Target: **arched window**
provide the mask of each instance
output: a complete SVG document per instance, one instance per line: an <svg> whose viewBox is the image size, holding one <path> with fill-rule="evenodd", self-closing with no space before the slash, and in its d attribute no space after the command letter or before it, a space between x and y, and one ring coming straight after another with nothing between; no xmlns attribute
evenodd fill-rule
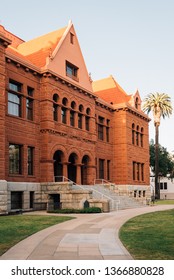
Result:
<svg viewBox="0 0 174 280"><path fill-rule="evenodd" d="M89 115L91 114L91 109L89 108L86 109L86 114Z"/></svg>
<svg viewBox="0 0 174 280"><path fill-rule="evenodd" d="M62 104L65 106L69 105L68 104L68 100L65 96L62 100Z"/></svg>
<svg viewBox="0 0 174 280"><path fill-rule="evenodd" d="M136 145L139 146L139 126L137 124L136 133Z"/></svg>
<svg viewBox="0 0 174 280"><path fill-rule="evenodd" d="M85 127L88 132L90 129L90 124L89 126L90 121L90 117L89 116L85 116Z"/></svg>
<svg viewBox="0 0 174 280"><path fill-rule="evenodd" d="M82 119L83 115L79 113L78 116L78 128L82 129Z"/></svg>
<svg viewBox="0 0 174 280"><path fill-rule="evenodd" d="M140 144L142 148L143 146L144 134L144 130L145 129L141 128L140 139Z"/></svg>
<svg viewBox="0 0 174 280"><path fill-rule="evenodd" d="M132 143L134 146L135 142L135 126L133 122L132 127Z"/></svg>
<svg viewBox="0 0 174 280"><path fill-rule="evenodd" d="M71 108L74 109L76 108L76 104L75 101L72 101L71 104Z"/></svg>
<svg viewBox="0 0 174 280"><path fill-rule="evenodd" d="M71 110L70 113L70 124L71 126L75 126L75 112Z"/></svg>
<svg viewBox="0 0 174 280"><path fill-rule="evenodd" d="M54 121L58 121L58 104L57 104L59 97L57 93L56 92L53 96L53 119Z"/></svg>
<svg viewBox="0 0 174 280"><path fill-rule="evenodd" d="M62 100L62 105L63 105L61 109L61 119L62 123L66 124L67 122L67 108L63 107L68 105L68 100L65 96Z"/></svg>
<svg viewBox="0 0 174 280"><path fill-rule="evenodd" d="M57 103L59 98L58 94L56 92L53 96L53 101Z"/></svg>
<svg viewBox="0 0 174 280"><path fill-rule="evenodd" d="M80 104L79 107L79 111L82 112L83 112L84 108L82 104Z"/></svg>

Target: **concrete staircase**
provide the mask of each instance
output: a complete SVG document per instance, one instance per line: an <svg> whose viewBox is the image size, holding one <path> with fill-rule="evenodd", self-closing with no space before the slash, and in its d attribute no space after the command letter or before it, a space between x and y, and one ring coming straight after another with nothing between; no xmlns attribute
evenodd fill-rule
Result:
<svg viewBox="0 0 174 280"><path fill-rule="evenodd" d="M110 211L117 211L119 210L143 207L145 206L143 203L131 197L124 195L119 195L113 191L107 188L102 185L74 185L73 184L72 189L76 190L79 189L87 190L91 190L93 194L93 198L96 199L105 199L109 200L109 205Z"/></svg>

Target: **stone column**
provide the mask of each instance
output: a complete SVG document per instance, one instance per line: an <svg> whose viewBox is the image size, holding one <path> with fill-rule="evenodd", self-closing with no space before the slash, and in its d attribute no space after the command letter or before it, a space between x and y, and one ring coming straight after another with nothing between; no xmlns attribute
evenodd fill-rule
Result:
<svg viewBox="0 0 174 280"><path fill-rule="evenodd" d="M76 111L74 114L74 127L76 127L77 129L78 125L78 113Z"/></svg>
<svg viewBox="0 0 174 280"><path fill-rule="evenodd" d="M57 117L59 124L61 121L61 107L59 105L57 108Z"/></svg>
<svg viewBox="0 0 174 280"><path fill-rule="evenodd" d="M66 109L66 123L69 127L70 125L70 110L68 109Z"/></svg>
<svg viewBox="0 0 174 280"><path fill-rule="evenodd" d="M63 176L67 178L68 178L68 166L69 162L64 162L62 163L63 165Z"/></svg>
<svg viewBox="0 0 174 280"><path fill-rule="evenodd" d="M79 164L76 164L76 183L79 185L81 185L81 166L83 165Z"/></svg>

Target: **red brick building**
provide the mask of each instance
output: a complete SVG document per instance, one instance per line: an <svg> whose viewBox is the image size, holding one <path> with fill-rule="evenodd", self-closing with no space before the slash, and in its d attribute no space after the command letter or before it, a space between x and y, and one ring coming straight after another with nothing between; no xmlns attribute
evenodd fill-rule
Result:
<svg viewBox="0 0 174 280"><path fill-rule="evenodd" d="M70 22L67 27L60 29L27 42L23 41L0 26L0 153L0 179L1 185L8 182L12 191L16 188L15 182L18 182L16 190L32 185L32 191L35 192L35 186L42 182L58 181L60 176L64 176L77 183L86 185L93 184L95 179L104 179L114 183L119 186L125 188L132 186L141 186L145 188L149 186L149 151L148 128L149 118L141 111L141 99L138 91L132 95L128 95L117 83L112 76L93 83L88 73L73 24Z"/></svg>

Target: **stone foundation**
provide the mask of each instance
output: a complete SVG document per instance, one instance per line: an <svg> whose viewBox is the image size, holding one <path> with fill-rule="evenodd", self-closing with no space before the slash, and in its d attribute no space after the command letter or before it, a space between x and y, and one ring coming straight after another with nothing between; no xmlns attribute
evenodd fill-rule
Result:
<svg viewBox="0 0 174 280"><path fill-rule="evenodd" d="M70 208L79 209L83 209L85 201L92 199L92 191L82 190L71 190L72 183L68 182L64 182L58 183L60 182L46 183L20 183L12 182L0 181L0 214L7 214L11 212L23 211L38 210L52 210L56 207L67 209L72 209ZM17 205L21 205L14 207L12 199L12 194L16 194L19 201ZM57 197L59 198L59 201L56 201Z"/></svg>

